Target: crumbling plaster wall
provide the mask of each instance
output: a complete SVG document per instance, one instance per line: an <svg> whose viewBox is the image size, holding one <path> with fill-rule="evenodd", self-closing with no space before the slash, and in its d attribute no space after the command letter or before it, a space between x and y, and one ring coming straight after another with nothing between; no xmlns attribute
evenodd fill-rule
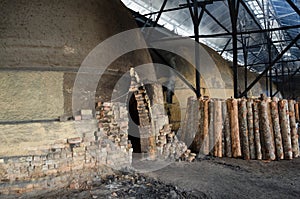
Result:
<svg viewBox="0 0 300 199"><path fill-rule="evenodd" d="M120 32L137 27L130 13L120 1L96 0L76 0L72 1L64 0L33 0L29 1L7 0L0 1L1 8L0 17L0 56L1 88L0 121L9 121L55 119L64 114L72 116L72 91L77 71L84 59L93 48L106 39ZM151 62L151 58L147 50L142 50L135 52L129 53L121 57L112 64L98 84L98 95L103 102L109 100L115 83L124 72L128 71L130 67Z"/></svg>
<svg viewBox="0 0 300 199"><path fill-rule="evenodd" d="M95 138L94 134L98 129L96 120L68 121L60 122L51 120L57 119L63 114L68 117L73 116L72 105L72 98L74 82L79 68L86 57L98 44L116 34L137 27L135 22L130 13L120 1L98 0L34 0L30 1L2 0L0 4L0 63L0 86L1 90L0 99L0 138L2 142L0 148L0 164L5 174L1 181L7 179L12 182L17 179L26 180L36 177L31 172L38 174L37 179L42 176L54 174L54 177L65 172L76 172L84 167L91 168L104 164L123 163L118 160L123 158L125 163L129 163L131 157L130 152L117 148L111 151L109 144L99 147L102 143L94 144ZM114 87L120 77L132 67L153 62L147 49L128 53L120 57L109 66L100 80L95 93L86 89L85 92L91 92L91 102L89 109L95 108L95 99L102 101L109 101ZM81 139L79 146L71 150L70 138ZM19 174L29 169L23 178L17 178ZM89 74L85 74L85 83L89 83L90 79ZM0 190L7 190L8 184L4 183ZM159 95L161 91L155 91L153 96ZM141 40L135 40L130 43L141 42ZM92 158L90 152L97 153ZM87 141L87 136L92 139Z"/></svg>
<svg viewBox="0 0 300 199"><path fill-rule="evenodd" d="M0 71L0 117L0 121L10 121L10 122L22 120L22 121L41 120L46 120L56 118L63 113L64 96L62 91L63 89L63 73L57 72L51 72L43 71L45 72L19 71Z"/></svg>

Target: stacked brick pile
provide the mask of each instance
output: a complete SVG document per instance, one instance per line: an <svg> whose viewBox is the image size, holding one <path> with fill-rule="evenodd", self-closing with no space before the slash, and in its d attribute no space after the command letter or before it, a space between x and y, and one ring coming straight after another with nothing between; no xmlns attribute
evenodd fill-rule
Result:
<svg viewBox="0 0 300 199"><path fill-rule="evenodd" d="M83 181L93 171L97 171L106 165L115 169L118 169L130 166L132 159L132 147L128 145L127 134L128 124L127 111L125 106L120 104L103 103L100 107L100 112L97 112L98 122L93 119L92 110L83 110L75 119L74 124L78 132L74 133L74 137L67 139L61 143L54 144L42 155L35 155L16 157L4 157L0 158L0 194L13 194L46 189L50 190L67 186L71 183L72 179L78 179L80 174ZM90 171L83 174L81 174L86 171Z"/></svg>
<svg viewBox="0 0 300 199"><path fill-rule="evenodd" d="M151 107L148 95L144 85L140 81L140 79L133 67L130 71L131 81L130 92L134 92L133 93L137 102L137 108L139 115L139 127L141 147L141 151L148 153L150 157L154 158L156 155L160 158L167 159L181 159L191 161L195 158L196 155L191 153L187 148L186 144L178 140L173 131L172 133L171 127L168 123L168 117L162 112L165 110L160 110L159 107L154 107L157 109L155 115L151 114L153 106Z"/></svg>
<svg viewBox="0 0 300 199"><path fill-rule="evenodd" d="M64 148L51 148L47 154L30 156L12 157L5 157L0 160L0 193L5 194L13 194L27 192L35 190L54 189L57 187L67 186L70 182L70 180L75 173L80 174L83 169L95 168L95 162L92 164L87 158L88 153L86 147L83 146L82 141L77 138L72 138L67 141Z"/></svg>
<svg viewBox="0 0 300 199"><path fill-rule="evenodd" d="M131 81L130 92L133 92L135 99L137 102L137 107L139 119L139 128L140 138L141 148L141 152L148 153L149 153L150 156L154 157L155 151L155 132L152 131L152 127L150 113L151 109L150 108L150 103L148 95L144 85L141 83L139 78L137 74L132 67L130 71Z"/></svg>
<svg viewBox="0 0 300 199"><path fill-rule="evenodd" d="M157 149L157 156L164 159L172 159L179 160L190 161L190 162L194 160L197 154L191 153L191 151L187 149L187 145L183 142L178 140L176 135L175 135L174 131L171 130L171 126L170 124L166 124L160 131L158 136L157 137L156 147Z"/></svg>
<svg viewBox="0 0 300 199"><path fill-rule="evenodd" d="M125 104L118 103L98 102L96 109L96 117L98 121L98 130L95 134L97 141L102 150L106 149L107 155L107 164L116 166L117 168L127 164L131 164L132 158L132 150L130 142L128 142L128 115L127 110Z"/></svg>

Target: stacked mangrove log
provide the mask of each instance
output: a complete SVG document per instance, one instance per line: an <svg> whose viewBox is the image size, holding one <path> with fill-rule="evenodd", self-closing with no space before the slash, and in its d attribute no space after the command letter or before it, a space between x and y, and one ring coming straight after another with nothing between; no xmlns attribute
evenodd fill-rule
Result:
<svg viewBox="0 0 300 199"><path fill-rule="evenodd" d="M185 138L192 134L194 137L193 143L189 145L191 150L201 155L210 155L218 157L227 157L242 158L248 160L253 159L262 160L277 160L286 159L288 160L299 157L299 129L297 123L299 120L299 104L292 100L280 100L275 97L271 99L262 96L260 99L229 99L225 100L217 99L199 99L196 104L194 98L189 98L188 103L186 115L185 119L189 119L184 123L191 124L190 128L183 126L181 133L181 138ZM195 126L199 127L191 133L190 129L194 129ZM191 118L197 119L192 124ZM193 111L196 109L200 111Z"/></svg>

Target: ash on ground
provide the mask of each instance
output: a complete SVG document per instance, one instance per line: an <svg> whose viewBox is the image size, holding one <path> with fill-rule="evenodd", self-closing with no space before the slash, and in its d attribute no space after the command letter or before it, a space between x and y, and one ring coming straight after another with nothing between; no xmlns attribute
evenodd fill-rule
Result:
<svg viewBox="0 0 300 199"><path fill-rule="evenodd" d="M205 194L201 192L197 191L186 191L178 188L178 187L168 184L166 184L154 179L140 174L134 173L125 172L121 172L111 175L109 175L102 179L95 180L87 184L81 184L78 189L64 189L34 197L34 198L39 199L45 198L50 199L50 198L61 199L77 198L81 199L90 198L96 199L109 198L124 198L128 199L151 198L171 198L175 199L182 198L207 198Z"/></svg>

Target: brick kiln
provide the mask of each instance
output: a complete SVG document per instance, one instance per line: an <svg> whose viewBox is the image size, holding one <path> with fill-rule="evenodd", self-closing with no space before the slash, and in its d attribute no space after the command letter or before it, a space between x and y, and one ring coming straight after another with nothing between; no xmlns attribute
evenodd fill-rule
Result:
<svg viewBox="0 0 300 199"><path fill-rule="evenodd" d="M133 160L133 153L143 153L148 160L158 159L178 159L193 161L198 153L203 156L209 154L217 156L238 157L242 156L246 159L290 159L298 156L296 125L293 113L293 102L271 100L249 101L231 99L227 101L189 98L187 105L182 113L177 110L178 101L186 102L192 90L173 90L178 99L173 104L169 104L170 120L176 127L171 125L164 109L165 102L162 86L158 84L144 85L137 72L129 67L153 62L148 49L128 53L120 57L109 66L100 80L96 90L84 90L92 100L84 104L81 110L72 110L72 96L74 82L80 65L92 49L107 38L120 32L137 27L131 15L120 1L98 0L58 1L54 4L49 1L21 1L3 0L0 16L3 21L0 25L0 52L1 56L0 65L0 123L0 194L19 194L32 191L47 191L63 187L78 188L82 184L87 184L96 176L100 176L108 172L107 166L118 169L130 166ZM130 70L130 86L126 103L112 101L111 97L116 82ZM226 81L226 95L232 95L232 74L226 62L206 48L214 58L215 65L222 69L222 76ZM171 66L182 74L193 84L194 69L177 57L177 66ZM138 139L131 135L130 121L138 127ZM172 129L179 129L178 121L183 121L181 130L176 136ZM168 60L174 59L171 55L161 54ZM85 83L90 81L89 74L86 74ZM94 96L98 96L95 109ZM260 124L259 120L265 120L264 126ZM133 116L137 118L133 121L129 116ZM257 93L264 89L259 87ZM270 127L274 133L269 134ZM258 106L261 111L257 114ZM191 150L187 147L192 144ZM131 108L136 111L131 113Z"/></svg>

